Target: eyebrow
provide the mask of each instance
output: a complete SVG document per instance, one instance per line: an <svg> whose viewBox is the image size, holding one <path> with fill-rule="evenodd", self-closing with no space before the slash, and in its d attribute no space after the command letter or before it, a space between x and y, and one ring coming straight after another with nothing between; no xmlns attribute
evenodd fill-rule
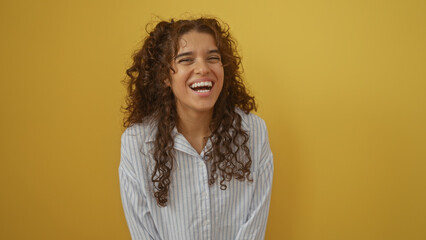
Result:
<svg viewBox="0 0 426 240"><path fill-rule="evenodd" d="M190 52L186 52L178 54L175 58L175 59L185 56L192 55L193 53L191 50ZM208 54L215 53L216 53L220 54L219 50L215 49L213 50L208 51Z"/></svg>

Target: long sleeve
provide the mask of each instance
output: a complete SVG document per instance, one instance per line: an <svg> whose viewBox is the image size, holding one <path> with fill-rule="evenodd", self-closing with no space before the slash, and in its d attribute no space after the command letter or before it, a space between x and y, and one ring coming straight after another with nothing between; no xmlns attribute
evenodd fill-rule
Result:
<svg viewBox="0 0 426 240"><path fill-rule="evenodd" d="M148 209L146 199L143 193L140 180L138 182L133 166L128 148L129 148L131 144L130 140L128 143L123 133L121 152L121 159L119 168L120 190L125 216L128 224L132 239L160 239L156 229L150 212Z"/></svg>
<svg viewBox="0 0 426 240"><path fill-rule="evenodd" d="M257 172L257 178L254 192L250 208L250 213L248 219L241 227L237 235L236 240L259 240L264 239L269 209L270 200L271 196L273 172L273 157L272 153L270 149L266 127L264 127L265 135L264 142L261 147L262 151L261 156L261 164Z"/></svg>
<svg viewBox="0 0 426 240"><path fill-rule="evenodd" d="M171 176L171 184L169 189L167 207L159 207L152 193L151 169L155 164L152 154L157 129L155 125L150 123L135 124L126 129L122 136L121 155L119 170L121 196L125 215L132 239L170 240L186 240L191 239L214 240L218 239L231 240L259 240L264 238L270 202L273 167L272 153L269 144L265 122L254 114L247 114L240 112L242 119L242 126L249 134L249 139L247 143L252 159L252 182L235 179L230 180L227 190L221 190L218 182L212 185L208 183L209 169L203 158L179 132L174 128L174 160L176 164Z"/></svg>

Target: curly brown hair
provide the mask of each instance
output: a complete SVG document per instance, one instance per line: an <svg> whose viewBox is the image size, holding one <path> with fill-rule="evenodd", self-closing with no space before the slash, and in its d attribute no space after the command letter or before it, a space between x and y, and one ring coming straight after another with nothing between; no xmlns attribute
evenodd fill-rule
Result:
<svg viewBox="0 0 426 240"><path fill-rule="evenodd" d="M246 180L252 181L250 168L252 163L250 152L247 146L249 135L242 127L242 118L236 111L238 107L247 114L253 110L257 110L254 97L249 94L244 84L242 77L241 59L237 51L235 40L231 37L228 24L220 23L216 18L197 18L199 19L160 21L144 40L142 48L136 51L133 56L133 64L126 72L128 76L125 81L128 93L124 110L125 116L123 124L126 128L134 124L153 120L157 126L157 131L152 154L155 164L151 177L154 194L158 205L164 207L168 200L171 173L174 165L174 142L172 131L177 124L177 114L175 98L170 87L166 83L167 78L171 82L172 61L176 55L179 47L179 40L182 35L191 31L195 31L212 35L220 53L224 72L224 83L223 88L214 106L210 130L211 147L206 151L205 159L209 166L209 185L214 184L219 174L220 178L220 188L224 191L227 187L225 181L229 182L233 178L242 181Z"/></svg>

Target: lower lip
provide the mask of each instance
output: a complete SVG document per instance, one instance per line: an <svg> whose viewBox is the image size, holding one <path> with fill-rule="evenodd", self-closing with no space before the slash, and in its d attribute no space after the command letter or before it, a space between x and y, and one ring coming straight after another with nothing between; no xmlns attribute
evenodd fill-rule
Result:
<svg viewBox="0 0 426 240"><path fill-rule="evenodd" d="M191 89L192 93L193 92L198 96L203 97L207 97L211 95L212 93L213 88L212 88L207 92L198 92Z"/></svg>

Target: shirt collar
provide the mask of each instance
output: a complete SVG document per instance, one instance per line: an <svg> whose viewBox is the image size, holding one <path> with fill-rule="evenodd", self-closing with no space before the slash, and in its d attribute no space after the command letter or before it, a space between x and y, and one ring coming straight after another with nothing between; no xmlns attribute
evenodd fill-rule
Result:
<svg viewBox="0 0 426 240"><path fill-rule="evenodd" d="M149 126L151 129L151 130L147 135L146 140L145 138L145 143L147 143L154 142L156 137L156 134L158 130L157 131L157 126L153 125L149 125ZM176 127L174 127L172 131L172 137L174 137L180 133L178 132Z"/></svg>
<svg viewBox="0 0 426 240"><path fill-rule="evenodd" d="M148 134L147 139L146 137L145 143L147 143L155 141L155 139L157 131L157 125L152 122L153 121L148 121L148 125L151 129L151 130ZM235 112L237 112L242 118L242 126L246 127L248 124L246 118L242 116L247 114L239 108L235 108ZM172 136L174 137L180 134L177 130L177 129L175 126L174 129L172 131ZM246 129L249 131L251 131L251 129ZM183 135L182 137L184 138Z"/></svg>
<svg viewBox="0 0 426 240"><path fill-rule="evenodd" d="M190 155L195 156L199 156L204 157L205 152L210 148L212 144L210 139L208 139L206 145L200 154L195 150L192 146L182 134L178 132L176 127L174 127L172 131L172 136L174 139L174 149L178 150L179 151L184 152ZM145 143L150 143L155 141L157 130L155 127L151 126L152 130L147 137L145 141Z"/></svg>

